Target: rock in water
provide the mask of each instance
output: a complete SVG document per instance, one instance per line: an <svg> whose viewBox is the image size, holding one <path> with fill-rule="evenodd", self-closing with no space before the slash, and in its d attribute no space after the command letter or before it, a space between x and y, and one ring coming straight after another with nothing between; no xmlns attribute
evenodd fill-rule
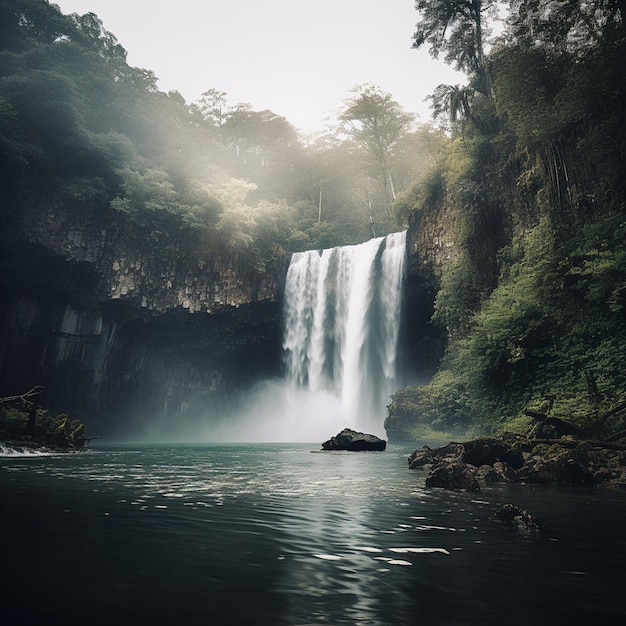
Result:
<svg viewBox="0 0 626 626"><path fill-rule="evenodd" d="M374 435L355 431L348 428L345 428L338 434L322 444L323 450L371 451L384 451L386 447L386 441L379 438Z"/></svg>
<svg viewBox="0 0 626 626"><path fill-rule="evenodd" d="M462 462L464 451L464 446L460 443L452 442L444 446L435 449L425 446L421 449L415 451L408 459L410 469L424 468L428 469L443 464Z"/></svg>
<svg viewBox="0 0 626 626"><path fill-rule="evenodd" d="M538 519L532 515L526 510L512 504L504 504L497 510L491 519L502 524L513 527L518 531L525 534L529 534L538 533L546 531L545 525Z"/></svg>
<svg viewBox="0 0 626 626"><path fill-rule="evenodd" d="M468 465L462 462L454 462L446 464L440 465L432 469L425 481L426 488L440 488L454 490L479 491L480 486L472 471Z"/></svg>

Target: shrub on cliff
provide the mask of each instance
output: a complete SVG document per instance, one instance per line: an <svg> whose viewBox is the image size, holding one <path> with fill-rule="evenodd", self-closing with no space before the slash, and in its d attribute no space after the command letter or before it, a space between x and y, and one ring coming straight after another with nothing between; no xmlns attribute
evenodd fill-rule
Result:
<svg viewBox="0 0 626 626"><path fill-rule="evenodd" d="M72 418L65 414L52 415L48 410L41 408L34 408L34 426L28 425L33 413L33 406L19 401L15 406L0 404L0 440L4 442L18 442L64 450L74 450L83 448L86 442L85 427L80 420Z"/></svg>
<svg viewBox="0 0 626 626"><path fill-rule="evenodd" d="M470 415L467 405L467 391L461 381L449 371L441 370L428 385L402 388L394 393L388 409L388 415L385 421L385 428L390 439L399 440L416 439L414 440L444 438L452 434L464 434L470 424Z"/></svg>

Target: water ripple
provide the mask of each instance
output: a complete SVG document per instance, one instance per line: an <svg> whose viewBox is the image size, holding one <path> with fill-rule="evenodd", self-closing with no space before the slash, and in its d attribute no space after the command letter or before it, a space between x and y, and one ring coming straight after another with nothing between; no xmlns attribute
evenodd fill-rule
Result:
<svg viewBox="0 0 626 626"><path fill-rule="evenodd" d="M278 626L297 624L367 624L414 623L416 614L423 623L481 624L502 621L514 606L520 623L539 623L555 600L563 608L583 597L587 606L622 617L620 580L626 549L621 536L626 517L626 494L613 494L603 501L597 492L574 493L540 488L521 491L511 487L492 488L479 500L462 493L428 492L423 488L423 475L407 470L405 452L391 446L385 454L312 455L306 446L258 447L227 446L99 450L83 455L0 460L3 500L12 503L0 517L0 533L12 541L3 543L3 558L14 570L5 595L12 607L28 605L19 580L32 580L42 610L61 613L69 580L77 609L87 613L94 606L122 606L137 613L135 621L164 622L166 616L190 623L244 623L253 617L258 624ZM495 506L511 497L560 530L546 540L532 541L488 520ZM155 597L165 613L156 615Z"/></svg>

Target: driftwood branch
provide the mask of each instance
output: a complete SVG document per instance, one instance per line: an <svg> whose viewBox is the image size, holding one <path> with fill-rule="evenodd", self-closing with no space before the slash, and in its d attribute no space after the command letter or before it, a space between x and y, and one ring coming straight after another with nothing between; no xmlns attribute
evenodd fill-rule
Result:
<svg viewBox="0 0 626 626"><path fill-rule="evenodd" d="M609 418L626 410L626 401L622 401L595 420L594 429L596 431L600 431ZM548 422L548 420L554 420L560 418L551 418L546 414L528 409L524 409L523 414L533 419L539 423ZM610 437L605 438L609 442L618 440L626 435L626 430ZM539 424L535 424L531 431L531 434L537 430ZM562 419L558 421L565 423Z"/></svg>
<svg viewBox="0 0 626 626"><path fill-rule="evenodd" d="M626 450L626 445L624 444L616 443L608 441L601 441L582 439L541 439L536 438L530 439L530 443L537 444L560 445L569 448L574 448L581 444L588 444L593 447L615 450Z"/></svg>
<svg viewBox="0 0 626 626"><path fill-rule="evenodd" d="M612 442L617 441L625 437L626 437L626 431L622 431L608 438L607 441Z"/></svg>
<svg viewBox="0 0 626 626"><path fill-rule="evenodd" d="M17 395L12 396L0 397L0 403L5 403L20 400L31 403L29 399L41 394L45 387L38 385L23 394Z"/></svg>
<svg viewBox="0 0 626 626"><path fill-rule="evenodd" d="M539 421L543 421L547 419L548 415L527 409L524 409L523 413L527 416Z"/></svg>
<svg viewBox="0 0 626 626"><path fill-rule="evenodd" d="M599 418L599 422L602 424L610 417L626 409L626 402L621 402L616 406Z"/></svg>

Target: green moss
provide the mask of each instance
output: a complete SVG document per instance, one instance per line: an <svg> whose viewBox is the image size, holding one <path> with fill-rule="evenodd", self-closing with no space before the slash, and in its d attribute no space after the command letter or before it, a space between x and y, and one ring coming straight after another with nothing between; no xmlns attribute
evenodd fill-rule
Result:
<svg viewBox="0 0 626 626"><path fill-rule="evenodd" d="M35 445L65 450L75 450L83 448L85 444L85 426L80 420L72 418L65 414L53 415L48 410L41 408L36 409L34 432L29 430L29 421L32 404L22 401L18 401L12 405L0 404L0 439L4 442L27 442Z"/></svg>

